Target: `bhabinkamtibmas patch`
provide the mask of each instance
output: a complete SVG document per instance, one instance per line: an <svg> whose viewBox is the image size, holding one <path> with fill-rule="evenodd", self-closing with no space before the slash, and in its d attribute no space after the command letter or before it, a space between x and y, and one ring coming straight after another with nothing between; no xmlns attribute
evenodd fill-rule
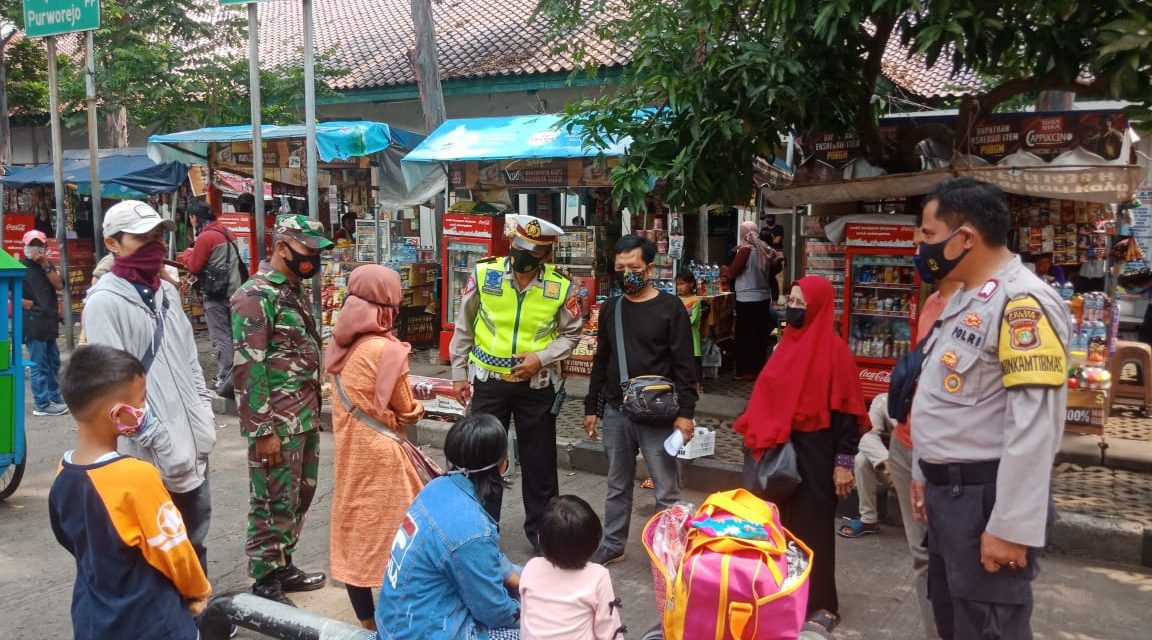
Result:
<svg viewBox="0 0 1152 640"><path fill-rule="evenodd" d="M1064 346L1057 336L1039 303L1031 295L1009 301L1005 308L1000 329L999 356L1002 372L1002 383L1005 388L1020 386L1063 386L1066 382L1067 358Z"/></svg>

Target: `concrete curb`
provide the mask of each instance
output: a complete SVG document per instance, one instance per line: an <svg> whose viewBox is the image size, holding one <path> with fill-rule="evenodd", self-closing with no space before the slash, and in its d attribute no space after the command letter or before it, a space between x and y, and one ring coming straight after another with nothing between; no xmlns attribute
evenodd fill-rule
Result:
<svg viewBox="0 0 1152 640"><path fill-rule="evenodd" d="M1141 566L1152 567L1152 529L1133 522L1072 513L1062 513L1049 531L1047 550L1055 553ZM679 460L681 483L684 488L707 493L718 492L742 485L741 465L704 458L693 460ZM562 439L557 441L558 464L561 468L606 475L609 466L602 444ZM419 445L442 449L450 423L422 419L409 433L409 437ZM893 528L903 528L896 494L885 492L878 505L882 522ZM855 497L841 502L843 516L854 513ZM642 460L638 460L636 476L639 480L648 476Z"/></svg>

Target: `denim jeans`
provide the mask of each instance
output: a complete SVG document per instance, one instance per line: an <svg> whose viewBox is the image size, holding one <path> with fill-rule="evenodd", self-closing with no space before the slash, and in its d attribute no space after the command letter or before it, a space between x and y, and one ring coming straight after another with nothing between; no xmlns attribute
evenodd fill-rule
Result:
<svg viewBox="0 0 1152 640"><path fill-rule="evenodd" d="M52 403L63 403L58 382L58 374L60 366L60 354L56 341L32 340L26 340L25 344L32 364L30 379L32 392L36 409L41 409Z"/></svg>
<svg viewBox="0 0 1152 640"><path fill-rule="evenodd" d="M197 555L202 568L207 575L208 570L205 544L210 524L212 507L209 485L208 469L206 466L203 484L193 490L183 493L171 493L173 503L179 510L184 521L188 537Z"/></svg>
<svg viewBox="0 0 1152 640"><path fill-rule="evenodd" d="M657 509L666 509L680 500L680 492L677 461L664 450L663 443L672 432L672 427L653 427L634 423L621 413L619 409L609 404L605 408L602 427L604 447L609 460L609 470L602 545L610 552L623 553L627 541L632 510L637 452L642 454L654 483Z"/></svg>

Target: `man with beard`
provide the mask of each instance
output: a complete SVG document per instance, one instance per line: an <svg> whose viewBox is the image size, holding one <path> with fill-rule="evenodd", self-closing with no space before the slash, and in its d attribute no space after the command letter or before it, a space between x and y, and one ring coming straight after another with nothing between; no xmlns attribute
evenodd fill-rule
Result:
<svg viewBox="0 0 1152 640"><path fill-rule="evenodd" d="M550 499L558 495L555 412L554 408L560 361L568 357L579 338L584 319L575 286L551 264L545 264L552 254L552 245L563 232L560 227L530 215L508 215L506 225L512 243L507 257L479 261L464 288L450 348L455 394L460 404L472 403L471 412L494 414L506 428L515 421L523 479L522 491L525 508L524 531L534 550L538 552L537 527ZM485 500L485 509L499 523L503 491L501 487Z"/></svg>
<svg viewBox="0 0 1152 640"><path fill-rule="evenodd" d="M319 459L320 365L322 342L301 283L319 272L321 250L331 246L321 223L300 215L283 215L277 219L269 260L231 298L235 358L233 372L242 433L248 440L248 464L251 494L246 548L254 594L293 606L285 592L314 590L324 587L326 574L305 572L294 565L292 559L306 515L316 491Z"/></svg>
<svg viewBox="0 0 1152 640"><path fill-rule="evenodd" d="M167 249L162 238L176 227L145 202L125 200L106 211L102 227L105 247L115 256L111 269L87 293L81 326L88 342L122 349L136 356L146 369L147 409L153 426L136 438L119 437L119 452L153 463L158 467L175 506L179 509L203 569L207 572L205 542L210 522L211 506L208 479L208 459L216 441L214 414L201 369L192 326L184 313L177 287L160 277Z"/></svg>

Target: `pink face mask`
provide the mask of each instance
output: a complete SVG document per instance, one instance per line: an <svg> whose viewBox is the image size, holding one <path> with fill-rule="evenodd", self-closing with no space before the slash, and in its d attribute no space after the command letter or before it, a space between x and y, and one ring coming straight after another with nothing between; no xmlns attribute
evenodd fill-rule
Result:
<svg viewBox="0 0 1152 640"><path fill-rule="evenodd" d="M150 425L153 418L148 409L147 404L142 408L138 408L118 402L110 411L109 416L114 422L118 431L121 435L130 436L146 431ZM122 421L120 416L125 413L128 415L128 422Z"/></svg>

